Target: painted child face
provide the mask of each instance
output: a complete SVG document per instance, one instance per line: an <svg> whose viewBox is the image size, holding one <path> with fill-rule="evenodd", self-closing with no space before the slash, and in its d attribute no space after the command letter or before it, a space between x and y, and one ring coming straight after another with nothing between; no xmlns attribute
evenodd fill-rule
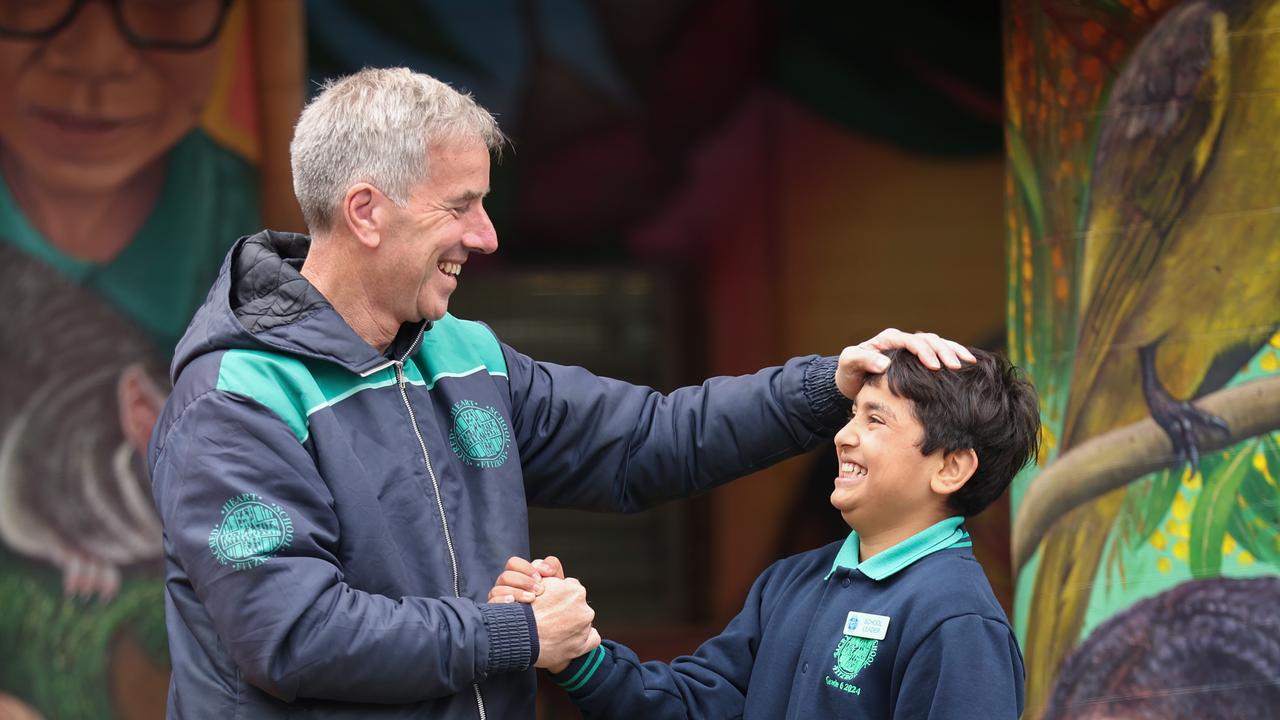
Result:
<svg viewBox="0 0 1280 720"><path fill-rule="evenodd" d="M217 64L218 42L188 52L137 48L121 34L109 2L90 2L82 5L69 24L50 37L38 39L0 38L0 86L9 89L7 102L0 103L0 139L8 162L18 162L29 177L39 178L44 184L69 190L92 192L117 188L160 157L197 123L212 90ZM211 0L179 0L166 7L192 12L203 9ZM212 0L211 8L221 7L219 0ZM22 22L15 16L5 22Z"/></svg>

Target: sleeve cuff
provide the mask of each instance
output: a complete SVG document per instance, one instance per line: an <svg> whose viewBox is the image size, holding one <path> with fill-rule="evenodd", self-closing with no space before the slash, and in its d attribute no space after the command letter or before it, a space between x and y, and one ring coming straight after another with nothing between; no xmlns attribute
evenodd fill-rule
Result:
<svg viewBox="0 0 1280 720"><path fill-rule="evenodd" d="M603 643L593 650L575 659L561 672L550 674L553 681L572 695L582 695L587 693L592 685L592 680L603 677L605 673L598 672L610 654Z"/></svg>
<svg viewBox="0 0 1280 720"><path fill-rule="evenodd" d="M827 356L817 358L811 361L805 372L803 384L803 391L813 413L822 423L837 430L847 419L852 406L852 401L841 393L834 380L839 357Z"/></svg>
<svg viewBox="0 0 1280 720"><path fill-rule="evenodd" d="M525 670L534 664L540 651L536 625L531 605L523 603L504 603L500 604L480 604L479 608L489 636L489 653L485 671L486 676L502 672Z"/></svg>

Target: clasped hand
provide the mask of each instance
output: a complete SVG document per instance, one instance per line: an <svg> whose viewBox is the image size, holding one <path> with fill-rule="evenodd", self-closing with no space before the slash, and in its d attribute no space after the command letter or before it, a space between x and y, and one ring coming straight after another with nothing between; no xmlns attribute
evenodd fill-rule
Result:
<svg viewBox="0 0 1280 720"><path fill-rule="evenodd" d="M534 665L555 672L563 670L570 661L593 650L602 640L593 625L595 613L586 601L586 590L576 578L565 578L563 567L557 558L550 556L531 561L516 557L510 558L487 596L490 603L524 602L532 605L539 639L539 655Z"/></svg>

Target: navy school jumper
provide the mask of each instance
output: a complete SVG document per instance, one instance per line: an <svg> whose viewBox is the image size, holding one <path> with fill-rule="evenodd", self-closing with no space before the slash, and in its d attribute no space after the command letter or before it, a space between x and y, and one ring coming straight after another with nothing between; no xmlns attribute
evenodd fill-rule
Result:
<svg viewBox="0 0 1280 720"><path fill-rule="evenodd" d="M844 541L778 561L756 579L741 613L693 654L668 663L640 661L630 649L609 640L554 676L588 718L814 720L865 718L1015 720L1023 710L1024 666L1014 634L972 550L960 516L942 521L860 564L856 531Z"/></svg>

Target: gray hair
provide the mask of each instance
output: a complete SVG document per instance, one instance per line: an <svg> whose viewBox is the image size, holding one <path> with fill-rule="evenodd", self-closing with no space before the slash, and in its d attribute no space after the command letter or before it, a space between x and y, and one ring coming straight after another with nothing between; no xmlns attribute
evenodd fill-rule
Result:
<svg viewBox="0 0 1280 720"><path fill-rule="evenodd" d="M506 141L493 116L475 102L473 98L432 77L403 68L365 69L352 75L324 82L320 93L305 106L296 125L290 148L294 190L305 220L312 233L332 228L335 211L351 185L365 181L376 187L402 208L408 201L411 189L428 178L428 149L440 142L478 140L498 155Z"/></svg>

